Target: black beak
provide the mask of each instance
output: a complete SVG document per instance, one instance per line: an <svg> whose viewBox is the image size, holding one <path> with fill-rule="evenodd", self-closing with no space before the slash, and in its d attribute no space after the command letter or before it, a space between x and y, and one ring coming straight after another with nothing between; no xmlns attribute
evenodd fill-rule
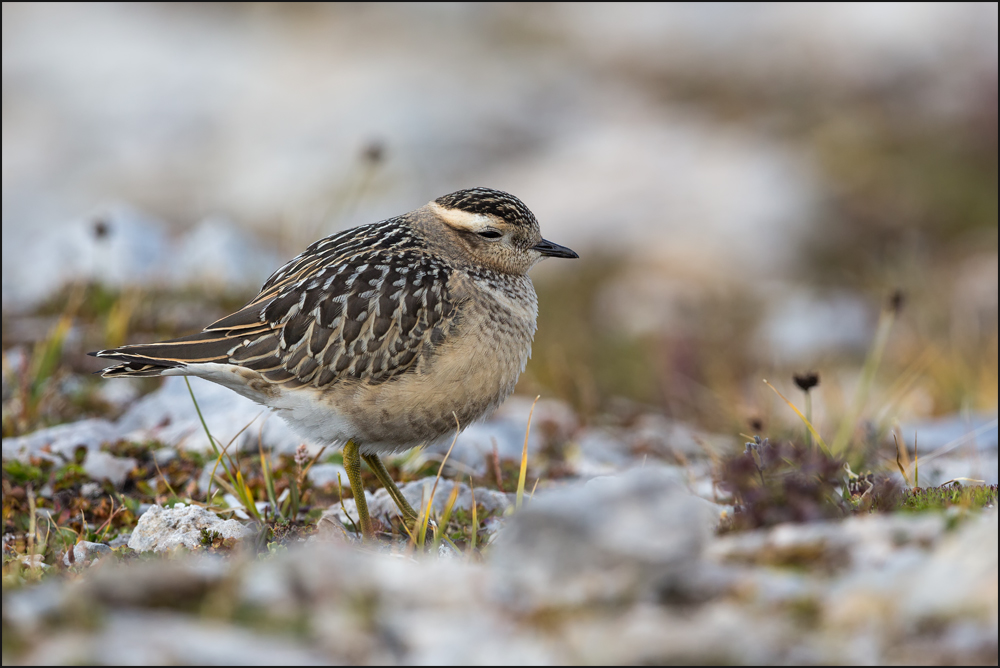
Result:
<svg viewBox="0 0 1000 668"><path fill-rule="evenodd" d="M537 244L532 249L538 251L541 255L549 257L570 258L579 258L579 254L568 248L544 239Z"/></svg>

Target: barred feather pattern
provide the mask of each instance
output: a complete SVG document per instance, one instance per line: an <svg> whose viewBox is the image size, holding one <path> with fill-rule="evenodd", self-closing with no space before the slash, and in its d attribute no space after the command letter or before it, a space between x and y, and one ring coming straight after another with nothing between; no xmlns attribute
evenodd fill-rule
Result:
<svg viewBox="0 0 1000 668"><path fill-rule="evenodd" d="M459 317L447 287L453 268L426 251L426 243L407 226L403 216L345 231L320 240L271 275L257 296L237 312L214 323L194 337L185 337L203 350L214 345L219 357L171 356L170 342L145 346L127 346L97 355L125 360L126 364L106 370L105 375L159 375L157 370L194 361L212 361L232 364L259 372L268 382L292 388L308 385L321 389L346 379L362 380L374 385L419 368L423 359L446 338Z"/></svg>

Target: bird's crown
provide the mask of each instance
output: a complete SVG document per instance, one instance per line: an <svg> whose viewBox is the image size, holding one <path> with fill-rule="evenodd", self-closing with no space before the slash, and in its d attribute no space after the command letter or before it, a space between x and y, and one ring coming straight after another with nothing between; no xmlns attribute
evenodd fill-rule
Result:
<svg viewBox="0 0 1000 668"><path fill-rule="evenodd" d="M483 187L479 187L457 191L435 199L435 203L444 208L458 210L476 214L493 215L514 226L533 227L537 228L538 224L534 215L520 199L506 192Z"/></svg>

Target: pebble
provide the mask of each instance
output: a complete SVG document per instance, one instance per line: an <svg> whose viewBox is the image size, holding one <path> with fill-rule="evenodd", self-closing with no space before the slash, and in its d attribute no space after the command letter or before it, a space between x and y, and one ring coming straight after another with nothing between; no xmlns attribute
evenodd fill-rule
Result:
<svg viewBox="0 0 1000 668"><path fill-rule="evenodd" d="M703 500L689 494L675 470L650 467L538 494L515 514L493 544L493 562L504 574L504 600L515 609L530 609L649 599L683 587L692 576L715 521Z"/></svg>
<svg viewBox="0 0 1000 668"><path fill-rule="evenodd" d="M128 541L128 547L138 552L152 551L157 552L167 551L180 547L195 549L202 545L202 529L221 534L224 539L234 539L239 540L254 535L254 531L236 520L222 520L216 515L198 506L187 506L183 504L177 504L170 509L155 505L141 515Z"/></svg>
<svg viewBox="0 0 1000 668"><path fill-rule="evenodd" d="M73 546L73 555L74 559L72 565L81 566L88 565L92 562L96 561L112 552L112 547L106 544L86 541L82 541ZM71 566L69 551L63 556L63 564L67 566Z"/></svg>
<svg viewBox="0 0 1000 668"><path fill-rule="evenodd" d="M133 458L117 457L106 452L95 450L88 453L82 467L89 477L97 481L107 481L119 488L125 481L132 470L136 468L138 462Z"/></svg>

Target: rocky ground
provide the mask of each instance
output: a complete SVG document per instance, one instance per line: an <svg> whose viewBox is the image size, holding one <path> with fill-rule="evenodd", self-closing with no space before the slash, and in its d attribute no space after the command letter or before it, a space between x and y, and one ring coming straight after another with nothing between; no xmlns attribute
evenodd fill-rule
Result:
<svg viewBox="0 0 1000 668"><path fill-rule="evenodd" d="M402 546L361 546L335 529L263 556L243 547L226 556L197 549L165 559L138 559L121 566L108 548L78 547L75 577L4 592L4 659L28 663L400 663L468 664L487 663L993 663L997 655L997 509L967 514L876 516L809 525L788 525L741 534L714 537L715 509L689 492L673 471L651 467L543 493L505 522L481 557L471 559L445 546L431 554L416 554ZM198 509L147 510L128 545L148 546L138 536L148 515L158 516L161 546L176 544L162 522L216 530L253 533Z"/></svg>
<svg viewBox="0 0 1000 668"><path fill-rule="evenodd" d="M361 544L352 529L353 498L303 511L291 527L270 516L269 531L218 500L211 510L165 493L131 507L132 521L109 520L109 531L92 521L61 551L51 547L33 557L22 535L4 535L3 651L5 663L470 663L995 663L997 654L998 517L994 499L983 508L957 503L942 511L850 514L845 518L733 531L736 499L719 480L717 463L741 445L649 413L622 424L582 427L571 409L555 400L537 403L527 444L529 461L525 504L516 510L516 470L531 402L515 397L492 419L461 434L439 481L434 474L451 442L437 444L390 466L406 481L401 488L413 504L426 503L436 483L432 515L446 527L417 545L392 524L393 508L383 490L368 499L385 532L376 545ZM125 499L128 492L175 476L144 465L150 458L167 471L209 446L182 379L168 379L161 389L131 402L117 420L89 419L3 440L5 516L18 493L14 463L56 467L79 461L75 486L66 489L62 472L32 493L37 521L55 532L68 489L86 499L89 518L102 497ZM211 432L224 443L257 414L236 395L198 382L193 387ZM952 467L990 465L996 481L996 421L984 421L975 448L953 447L936 459ZM292 453L298 444L278 419L242 431L238 448ZM339 461L325 452L305 474L302 491L336 488ZM203 499L213 461L190 473L189 496ZM156 442L150 452L121 453L122 442ZM470 531L473 494L477 512L475 546Z"/></svg>
<svg viewBox="0 0 1000 668"><path fill-rule="evenodd" d="M995 3L837 4L120 5L3 3L3 663L997 663L997 9ZM103 381L87 351L190 334L244 304L279 265L324 234L399 214L442 194L475 184L507 189L533 208L545 237L578 250L581 260L534 269L540 316L531 359L512 398L488 421L386 463L412 505L431 508L427 530L408 535L373 474L363 473L380 540L361 545L340 453L303 444L283 422L228 390L196 379ZM829 455L796 414L800 408L837 454Z"/></svg>

